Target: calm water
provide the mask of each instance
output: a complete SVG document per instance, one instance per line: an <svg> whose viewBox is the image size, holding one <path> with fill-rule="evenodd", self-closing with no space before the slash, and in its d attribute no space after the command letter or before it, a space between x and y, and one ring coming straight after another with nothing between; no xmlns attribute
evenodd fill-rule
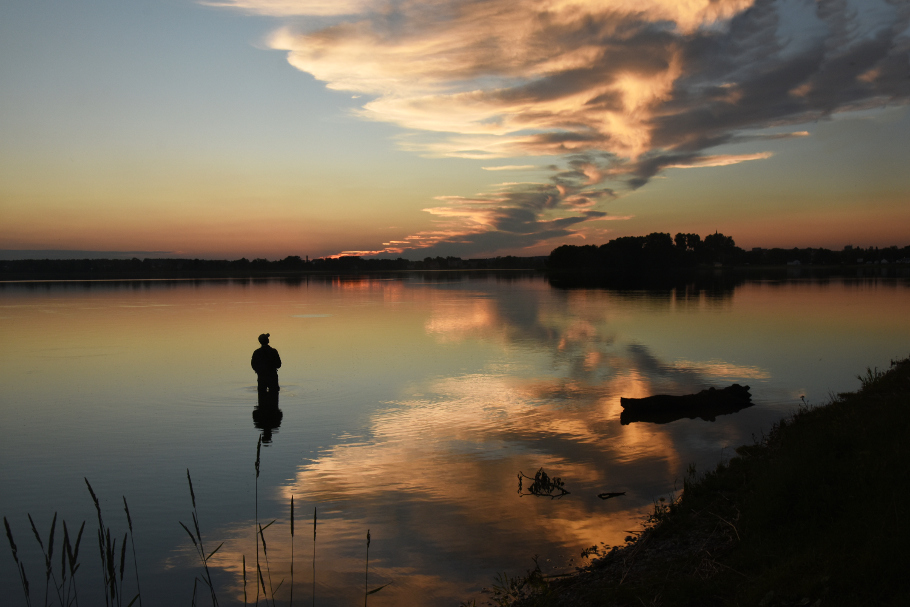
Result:
<svg viewBox="0 0 910 607"><path fill-rule="evenodd" d="M25 515L30 513L46 539L54 511L72 528L87 520L77 578L82 605L101 601L94 507L82 478L87 476L101 500L105 521L121 537L127 526L121 497L131 505L144 605L190 605L199 564L179 520L193 526L186 470L192 473L203 537L209 550L225 542L211 562L221 605L243 604L242 558L246 558L249 601L255 600L256 440L264 435L257 495L259 522L277 521L265 532L273 587L285 579L278 596L287 600L292 545L289 526L290 498L295 501L294 601L303 605L350 605L363 599L367 530L370 534L369 587L392 584L368 598L371 605L457 605L493 583L495 572L523 573L537 554L546 572L570 570L585 546L620 543L656 500L677 488L689 462L705 471L806 399L820 405L833 393L858 388L857 374L910 353L910 286L907 281L749 282L727 290L688 288L662 292L556 289L540 278L444 275L392 279L275 281L191 281L0 284L0 420L0 513L9 519L39 605L43 602L43 561ZM756 406L712 421L685 419L666 424L620 424L620 396L691 392L734 382L750 384ZM255 427L256 380L248 362L261 332L269 332L283 359L280 426L268 431ZM571 495L559 500L517 495L517 472L533 475L539 467L563 479ZM0 596L25 604L6 540L0 552ZM602 502L596 494L624 490L626 496ZM313 508L318 510L314 582Z"/></svg>

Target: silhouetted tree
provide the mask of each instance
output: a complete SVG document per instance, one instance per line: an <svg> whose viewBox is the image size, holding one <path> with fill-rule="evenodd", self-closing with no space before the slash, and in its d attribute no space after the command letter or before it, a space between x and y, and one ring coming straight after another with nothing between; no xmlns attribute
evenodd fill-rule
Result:
<svg viewBox="0 0 910 607"><path fill-rule="evenodd" d="M713 262L727 263L732 262L736 251L735 243L732 237L729 237L717 232L716 232L705 237L703 249L706 256L706 261Z"/></svg>

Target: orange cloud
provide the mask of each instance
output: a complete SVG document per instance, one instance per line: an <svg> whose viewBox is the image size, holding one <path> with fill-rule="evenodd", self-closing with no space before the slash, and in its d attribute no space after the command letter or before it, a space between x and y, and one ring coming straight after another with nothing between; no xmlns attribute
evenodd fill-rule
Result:
<svg viewBox="0 0 910 607"><path fill-rule="evenodd" d="M398 26L389 26L383 18L393 9L385 3L345 3L333 14L342 15L362 7L359 15L316 31L303 31L290 25L275 32L268 42L272 48L288 51L289 63L325 82L329 88L376 96L359 111L363 118L394 123L409 129L452 134L414 148L428 154L467 157L506 157L521 154L552 154L596 148L634 157L649 148L648 124L655 103L666 99L683 66L674 45L655 44L642 35L647 28L673 22L676 31L688 33L726 19L751 4L750 0L713 1L629 0L609 3L557 0L522 2L499 0L477 3L442 0L394 5ZM240 0L220 4L272 15L326 15L324 3L257 2ZM540 134L565 131L588 135L584 140L551 142ZM623 46L639 46L644 56L634 57L623 52Z"/></svg>
<svg viewBox="0 0 910 607"><path fill-rule="evenodd" d="M479 159L543 156L559 157L547 186L516 185L505 195L483 195L482 210L467 210L468 201L428 210L442 222L439 232L399 238L395 250L448 245L448 252L475 252L529 246L553 237L578 235L565 213L602 211L618 191L639 188L665 169L723 166L770 157L769 151L732 155L706 153L721 144L802 135L806 132L764 136L760 130L824 118L836 112L910 101L906 80L907 31L910 15L905 6L882 0L817 9L796 0L757 4L752 0L432 0L343 0L337 4L322 0L213 0L208 4L289 19L267 40L270 48L287 51L290 64L334 88L365 97L356 115L364 119L395 124L408 131L398 139L401 148L428 156ZM507 164L485 170L526 170L533 167Z"/></svg>
<svg viewBox="0 0 910 607"><path fill-rule="evenodd" d="M728 166L752 160L766 159L774 155L770 152L761 152L763 153L734 155L717 155L697 157L686 163L682 163L666 165L666 168L692 168L709 167Z"/></svg>

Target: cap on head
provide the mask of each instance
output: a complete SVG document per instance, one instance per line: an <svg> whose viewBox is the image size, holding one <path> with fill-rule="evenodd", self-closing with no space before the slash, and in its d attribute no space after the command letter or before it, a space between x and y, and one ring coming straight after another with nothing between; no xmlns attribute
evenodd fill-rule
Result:
<svg viewBox="0 0 910 607"><path fill-rule="evenodd" d="M266 333L259 335L258 339L261 344L267 344L269 341L270 334Z"/></svg>

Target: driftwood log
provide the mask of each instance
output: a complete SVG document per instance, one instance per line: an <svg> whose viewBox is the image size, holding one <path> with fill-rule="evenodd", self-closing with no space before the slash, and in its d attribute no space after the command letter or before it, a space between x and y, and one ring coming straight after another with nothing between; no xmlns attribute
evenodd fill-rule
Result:
<svg viewBox="0 0 910 607"><path fill-rule="evenodd" d="M679 419L700 417L713 422L716 416L736 412L752 405L750 387L733 384L729 387L718 389L712 387L694 394L682 395L657 395L641 398L620 398L623 409L621 423L626 424L638 421L657 423L665 423Z"/></svg>

